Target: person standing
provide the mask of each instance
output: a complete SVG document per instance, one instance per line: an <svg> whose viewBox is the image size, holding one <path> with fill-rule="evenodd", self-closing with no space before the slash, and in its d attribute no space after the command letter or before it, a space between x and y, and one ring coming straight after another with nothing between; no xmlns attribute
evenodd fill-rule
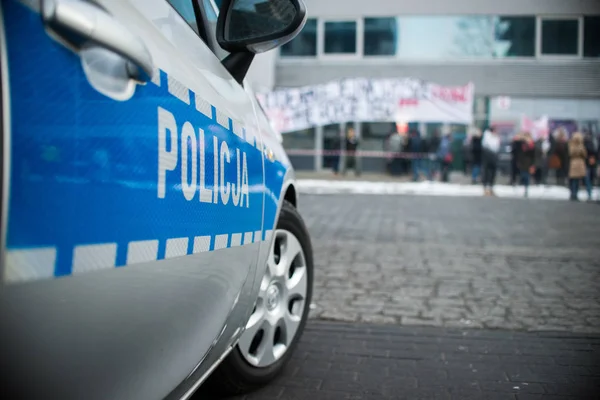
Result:
<svg viewBox="0 0 600 400"><path fill-rule="evenodd" d="M383 145L383 149L385 153L385 170L387 174L392 175L392 162L394 158L391 149L391 138L395 133L396 132L392 131L388 133L388 134L384 140Z"/></svg>
<svg viewBox="0 0 600 400"><path fill-rule="evenodd" d="M520 173L518 168L517 161L521 148L521 142L522 138L520 133L518 133L512 138L511 147L511 172L510 185L516 185L517 179Z"/></svg>
<svg viewBox="0 0 600 400"><path fill-rule="evenodd" d="M389 140L389 150L391 153L390 167L391 175L398 176L402 174L402 160L400 157L402 149L403 139L399 133L394 131L391 136Z"/></svg>
<svg viewBox="0 0 600 400"><path fill-rule="evenodd" d="M440 143L437 153L437 158L440 162L441 166L441 182L448 182L450 169L453 159L452 151L451 150L452 138L450 133L445 134Z"/></svg>
<svg viewBox="0 0 600 400"><path fill-rule="evenodd" d="M428 175L425 165L426 161L424 157L426 150L425 141L421 137L420 133L415 129L411 129L409 133L410 137L409 142L409 147L408 149L411 154L411 164L413 176L413 182L417 182L419 180L420 174L422 171L427 177Z"/></svg>
<svg viewBox="0 0 600 400"><path fill-rule="evenodd" d="M501 143L500 138L496 131L495 127L491 127L484 132L482 140L482 166L483 168L482 181L484 189L484 195L489 196L495 196L493 190L497 168L498 159Z"/></svg>
<svg viewBox="0 0 600 400"><path fill-rule="evenodd" d="M439 170L439 161L436 155L440 145L440 137L439 130L436 129L433 134L429 141L428 149L429 155L429 179L433 180L437 174Z"/></svg>
<svg viewBox="0 0 600 400"><path fill-rule="evenodd" d="M340 165L340 157L342 150L343 152L341 138L342 134L341 130L336 137L331 140L331 149L332 153L329 161L334 175L337 176L339 171Z"/></svg>
<svg viewBox="0 0 600 400"><path fill-rule="evenodd" d="M344 176L349 168L354 169L355 175L358 176L360 175L360 170L356 158L356 151L359 144L359 141L357 137L353 128L349 128L347 132L346 139L346 149L345 147L346 155L344 165L342 172Z"/></svg>
<svg viewBox="0 0 600 400"><path fill-rule="evenodd" d="M587 154L583 141L583 134L576 132L568 143L569 165L568 175L570 187L570 201L578 201L579 182L587 176L586 166ZM588 201L591 201L591 187L588 186Z"/></svg>
<svg viewBox="0 0 600 400"><path fill-rule="evenodd" d="M536 185L546 184L547 166L548 162L547 157L549 146L548 140L544 137L540 137L535 142L534 159L535 157L535 168L534 177Z"/></svg>
<svg viewBox="0 0 600 400"><path fill-rule="evenodd" d="M472 171L473 164L471 146L471 136L467 134L462 143L462 151L463 161L462 165L463 171L464 176L468 176L469 171Z"/></svg>
<svg viewBox="0 0 600 400"><path fill-rule="evenodd" d="M587 155L587 160L586 164L587 172L587 177L586 186L588 187L588 191L591 191L596 181L597 161L596 156L598 151L594 142L592 134L588 131L584 131L584 145L586 149Z"/></svg>
<svg viewBox="0 0 600 400"><path fill-rule="evenodd" d="M521 184L525 187L524 197L528 197L528 192L531 176L535 171L535 145L532 136L530 132L525 132L521 135L520 146L520 151L518 152L517 163L517 167L520 172Z"/></svg>
<svg viewBox="0 0 600 400"><path fill-rule="evenodd" d="M555 170L556 184L563 187L565 183L565 176L568 171L568 151L567 134L565 129L561 127L556 132L555 138L553 139L550 151L549 164L549 168Z"/></svg>
<svg viewBox="0 0 600 400"><path fill-rule="evenodd" d="M471 156L472 170L472 184L477 184L481 170L482 158L482 141L481 132L477 127L473 131L473 135L471 139L471 150L472 158Z"/></svg>

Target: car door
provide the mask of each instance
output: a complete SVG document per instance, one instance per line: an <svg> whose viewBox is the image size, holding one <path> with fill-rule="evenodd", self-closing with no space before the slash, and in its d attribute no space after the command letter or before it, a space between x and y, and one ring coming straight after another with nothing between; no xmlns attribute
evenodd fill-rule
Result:
<svg viewBox="0 0 600 400"><path fill-rule="evenodd" d="M201 28L194 25L188 9L174 8L165 0L103 0L94 2L73 0L21 1L2 1L3 90L10 92L3 103L4 141L10 156L2 160L9 173L4 183L3 202L7 201L5 242L2 257L2 287L0 295L1 351L4 365L24 390L43 390L44 398L129 399L162 398L197 368L208 352L246 322L239 318L252 303L251 292L261 242L269 237L263 230L264 182L262 145L251 100L200 38Z"/></svg>

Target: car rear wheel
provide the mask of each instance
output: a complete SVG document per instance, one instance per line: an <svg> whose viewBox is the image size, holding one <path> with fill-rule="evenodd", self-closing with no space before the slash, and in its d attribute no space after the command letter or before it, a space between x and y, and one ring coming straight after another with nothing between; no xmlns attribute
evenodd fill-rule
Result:
<svg viewBox="0 0 600 400"><path fill-rule="evenodd" d="M287 200L283 205L268 260L266 272L262 279L258 298L245 330L235 348L208 380L207 385L214 391L225 394L238 394L251 391L271 381L282 371L289 359L303 331L308 316L312 293L313 271L312 249L308 232L299 213Z"/></svg>

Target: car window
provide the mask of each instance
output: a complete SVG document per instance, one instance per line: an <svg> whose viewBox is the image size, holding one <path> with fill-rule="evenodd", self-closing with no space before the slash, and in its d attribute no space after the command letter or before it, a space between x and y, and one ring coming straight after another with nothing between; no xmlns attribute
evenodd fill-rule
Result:
<svg viewBox="0 0 600 400"><path fill-rule="evenodd" d="M210 22L216 24L218 17L219 9L216 5L212 0L203 0L205 12L206 12L206 16L209 21Z"/></svg>
<svg viewBox="0 0 600 400"><path fill-rule="evenodd" d="M194 10L193 3L189 0L167 0L170 5L177 11L186 22L196 33L196 34L200 35L199 28L197 22L196 16Z"/></svg>
<svg viewBox="0 0 600 400"><path fill-rule="evenodd" d="M218 5L212 0L201 0L205 15L208 25L206 28L207 33L209 37L210 45L211 48L217 57L222 61L230 53L221 48L216 39L216 33L217 21L220 9Z"/></svg>
<svg viewBox="0 0 600 400"><path fill-rule="evenodd" d="M168 2L195 32L203 39L219 60L223 60L229 53L220 47L216 38L216 29L219 12L219 8L213 0L167 0ZM201 17L200 26L194 10L194 1L200 5L203 16Z"/></svg>

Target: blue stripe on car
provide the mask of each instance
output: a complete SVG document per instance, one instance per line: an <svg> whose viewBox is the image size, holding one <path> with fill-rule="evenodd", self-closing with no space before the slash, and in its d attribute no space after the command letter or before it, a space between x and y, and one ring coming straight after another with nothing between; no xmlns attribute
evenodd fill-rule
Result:
<svg viewBox="0 0 600 400"><path fill-rule="evenodd" d="M115 101L99 93L90 86L83 72L77 55L58 45L47 36L37 14L15 2L4 2L5 23L11 96L11 169L5 281L16 281L65 276L94 269L129 265L128 260L164 259L169 254L192 254L198 238L209 238L198 249L213 251L218 238L226 237L226 246L245 245L251 231L252 241L268 240L273 227L285 169L279 162L265 161L265 183L263 183L263 152L238 121L233 120L187 88L189 103L170 93L168 81L177 82L162 71L147 85L138 87L132 99L124 102ZM173 170L166 173L164 198L157 196L158 153L157 144L159 108L170 112L176 119L179 143L183 122L191 122L196 135L202 128L205 142L205 181L207 190L215 186L213 139L226 143L230 151L230 161L224 171L225 182L237 183L237 150L246 154L249 190L247 207L229 204L200 202L197 189L193 200L185 200L181 185L181 161ZM28 65L26 75L10 67ZM168 243L179 243L177 248L168 249ZM265 224L263 228L263 195ZM29 35L18 35L26 30Z"/></svg>

